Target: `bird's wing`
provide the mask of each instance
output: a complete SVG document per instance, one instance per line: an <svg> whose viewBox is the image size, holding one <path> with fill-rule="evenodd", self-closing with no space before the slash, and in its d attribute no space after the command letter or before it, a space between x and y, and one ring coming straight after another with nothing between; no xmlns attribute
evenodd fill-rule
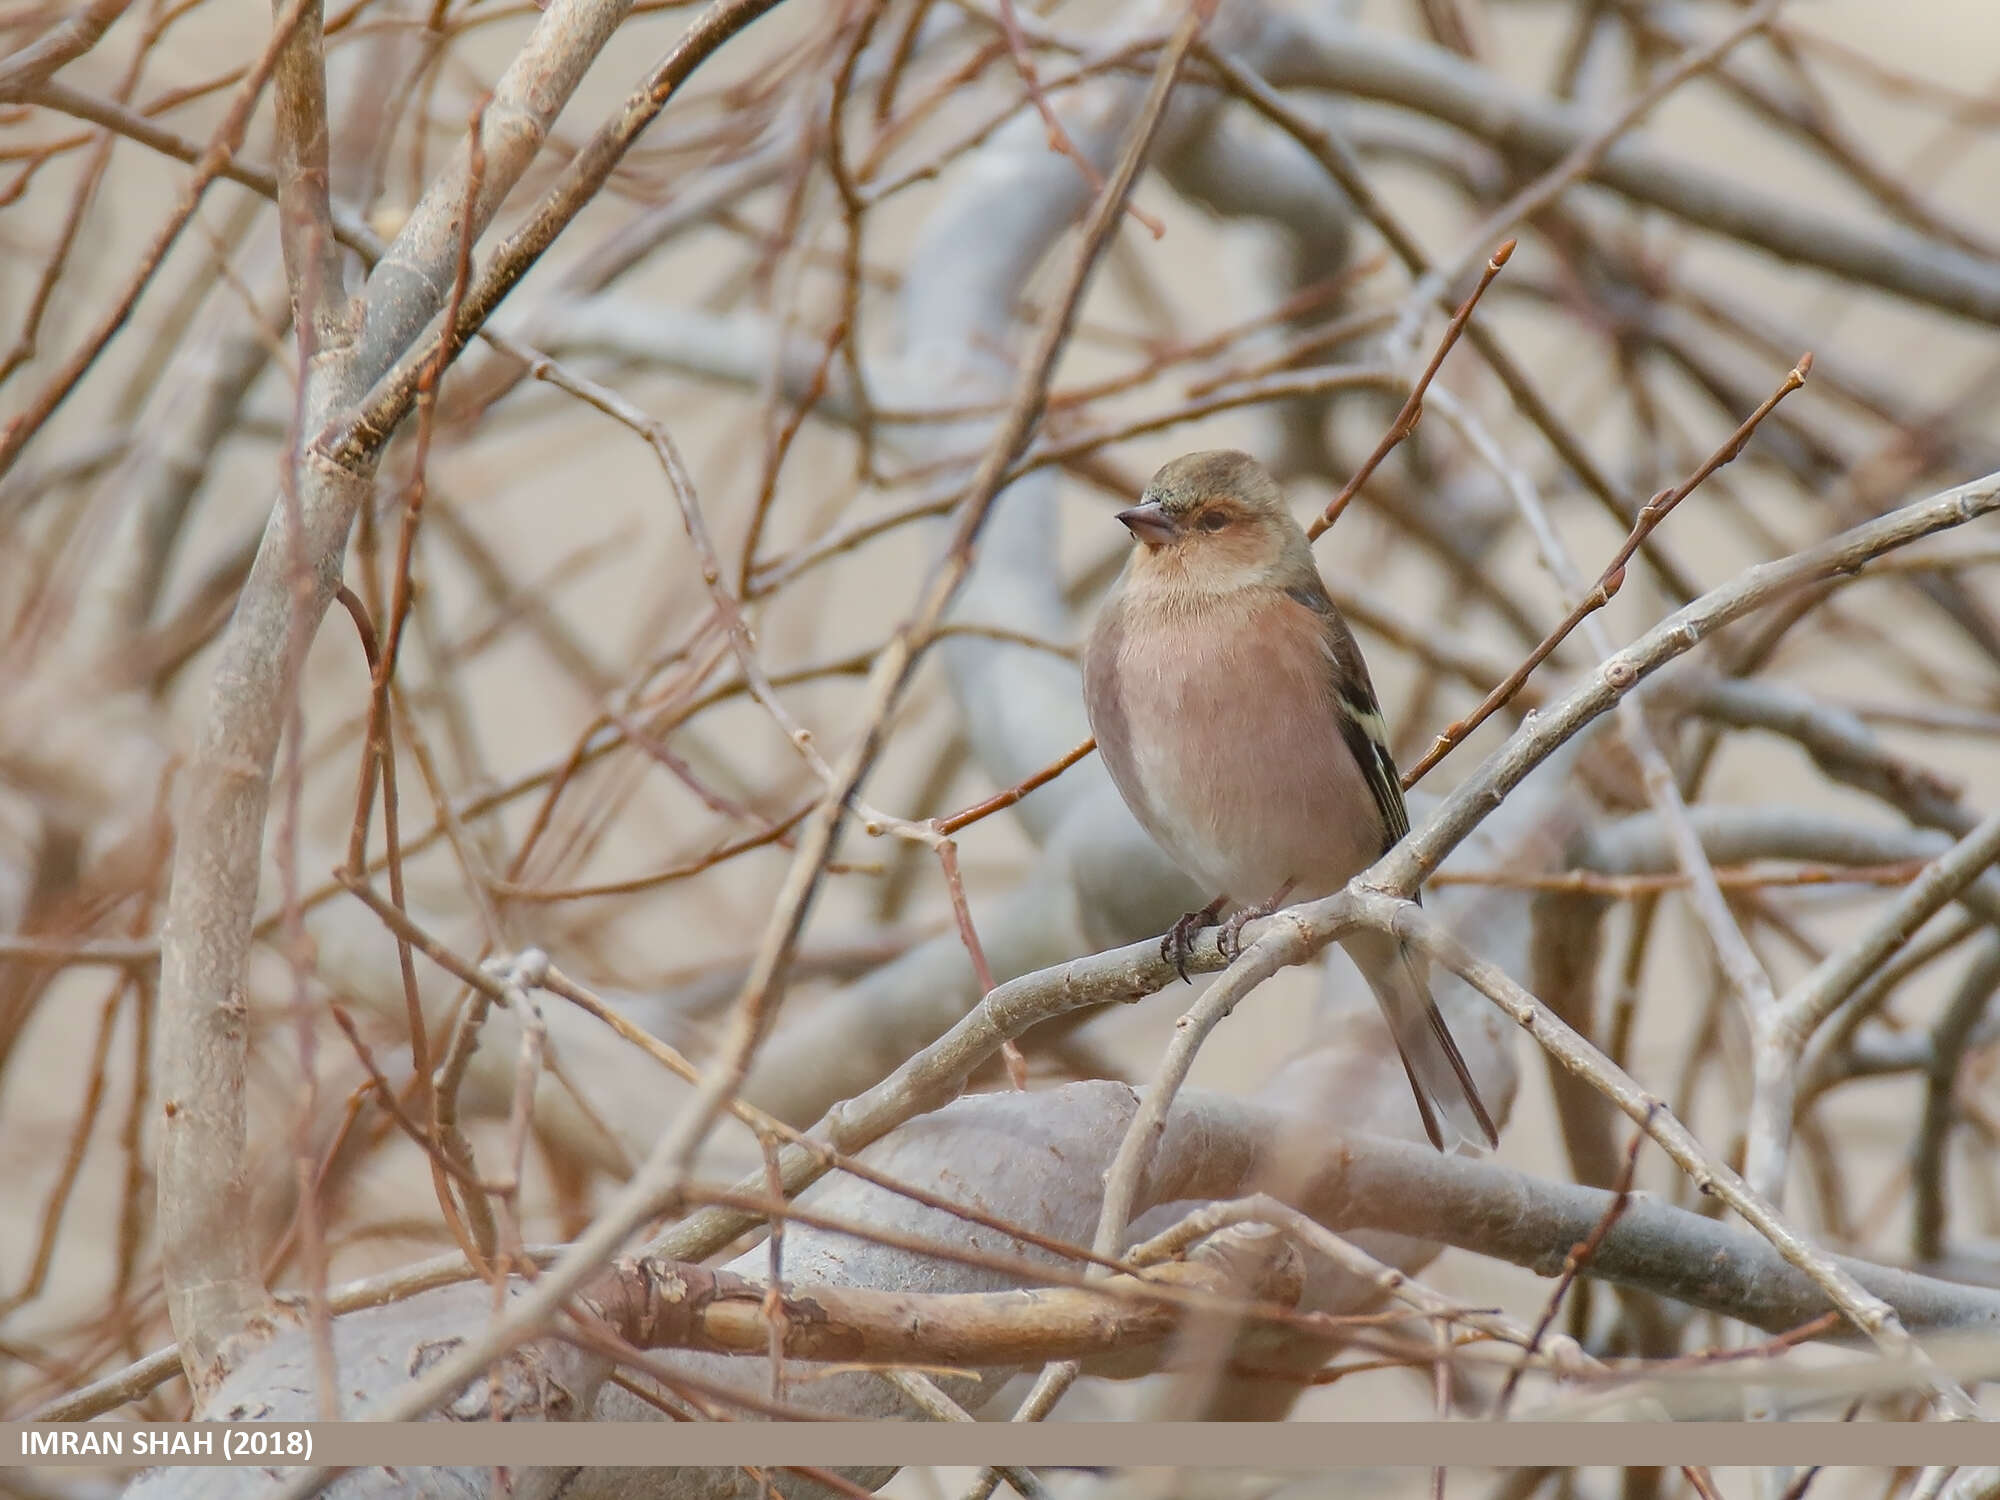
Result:
<svg viewBox="0 0 2000 1500"><path fill-rule="evenodd" d="M1465 1061L1432 997L1423 963L1407 944L1389 934L1359 931L1344 941L1381 1005L1413 1089L1427 1135L1439 1151L1452 1150L1456 1142L1497 1147L1498 1133ZM1398 770L1387 744L1387 733L1363 658L1349 628L1316 575L1288 592L1320 618L1332 692L1346 711L1339 716L1342 733L1373 794L1384 826L1382 853L1401 840L1410 829Z"/></svg>
<svg viewBox="0 0 2000 1500"><path fill-rule="evenodd" d="M1349 628L1316 573L1309 581L1286 590L1292 599L1312 610L1318 616L1328 661L1329 686L1343 712L1339 716L1341 732L1374 797L1384 830L1381 852L1386 852L1410 832L1399 772L1387 741L1387 731L1362 654Z"/></svg>

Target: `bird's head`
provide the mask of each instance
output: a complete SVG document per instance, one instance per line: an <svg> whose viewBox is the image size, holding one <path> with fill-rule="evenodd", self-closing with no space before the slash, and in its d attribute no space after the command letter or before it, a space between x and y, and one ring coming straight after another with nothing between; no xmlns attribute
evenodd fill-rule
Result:
<svg viewBox="0 0 2000 1500"><path fill-rule="evenodd" d="M1310 549L1273 476L1252 456L1235 450L1208 450L1182 456L1161 467L1148 484L1138 505L1117 515L1139 544L1130 568L1132 581L1218 592L1265 582L1303 560L1311 567Z"/></svg>

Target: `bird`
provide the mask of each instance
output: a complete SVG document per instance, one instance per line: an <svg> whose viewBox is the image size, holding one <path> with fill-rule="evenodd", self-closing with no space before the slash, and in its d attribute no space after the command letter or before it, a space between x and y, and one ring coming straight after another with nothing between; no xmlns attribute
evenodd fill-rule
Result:
<svg viewBox="0 0 2000 1500"><path fill-rule="evenodd" d="M1114 785L1143 828L1180 869L1217 897L1206 909L1184 915L1162 939L1162 953L1183 974L1191 937L1233 902L1240 906L1219 933L1225 957L1235 959L1243 925L1293 899L1329 896L1391 849L1410 830L1401 782L1365 662L1276 479L1252 455L1234 450L1208 450L1177 457L1156 471L1136 505L1117 514L1136 544L1088 635L1082 660L1085 712ZM1369 929L1342 939L1380 1004L1433 1147L1442 1152L1498 1147L1498 1135L1469 1070L1431 995L1423 958L1393 934Z"/></svg>

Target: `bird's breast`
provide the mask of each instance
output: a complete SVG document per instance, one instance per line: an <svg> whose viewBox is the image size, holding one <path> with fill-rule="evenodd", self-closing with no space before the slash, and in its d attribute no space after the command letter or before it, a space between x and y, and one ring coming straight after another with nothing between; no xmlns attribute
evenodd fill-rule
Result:
<svg viewBox="0 0 2000 1500"><path fill-rule="evenodd" d="M1086 700L1108 770L1137 817L1167 853L1196 879L1245 903L1265 900L1290 881L1300 897L1330 892L1374 859L1381 847L1380 822L1334 716L1330 661L1318 617L1274 589L1254 595L1157 604L1128 593L1107 610L1086 657Z"/></svg>

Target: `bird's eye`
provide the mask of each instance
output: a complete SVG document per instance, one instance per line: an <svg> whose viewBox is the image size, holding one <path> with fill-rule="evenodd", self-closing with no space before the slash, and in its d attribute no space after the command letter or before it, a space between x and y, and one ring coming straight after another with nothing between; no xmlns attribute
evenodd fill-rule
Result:
<svg viewBox="0 0 2000 1500"><path fill-rule="evenodd" d="M1219 511L1211 511L1204 514L1199 521L1200 528L1209 532L1218 532L1229 524L1230 519L1227 514Z"/></svg>

